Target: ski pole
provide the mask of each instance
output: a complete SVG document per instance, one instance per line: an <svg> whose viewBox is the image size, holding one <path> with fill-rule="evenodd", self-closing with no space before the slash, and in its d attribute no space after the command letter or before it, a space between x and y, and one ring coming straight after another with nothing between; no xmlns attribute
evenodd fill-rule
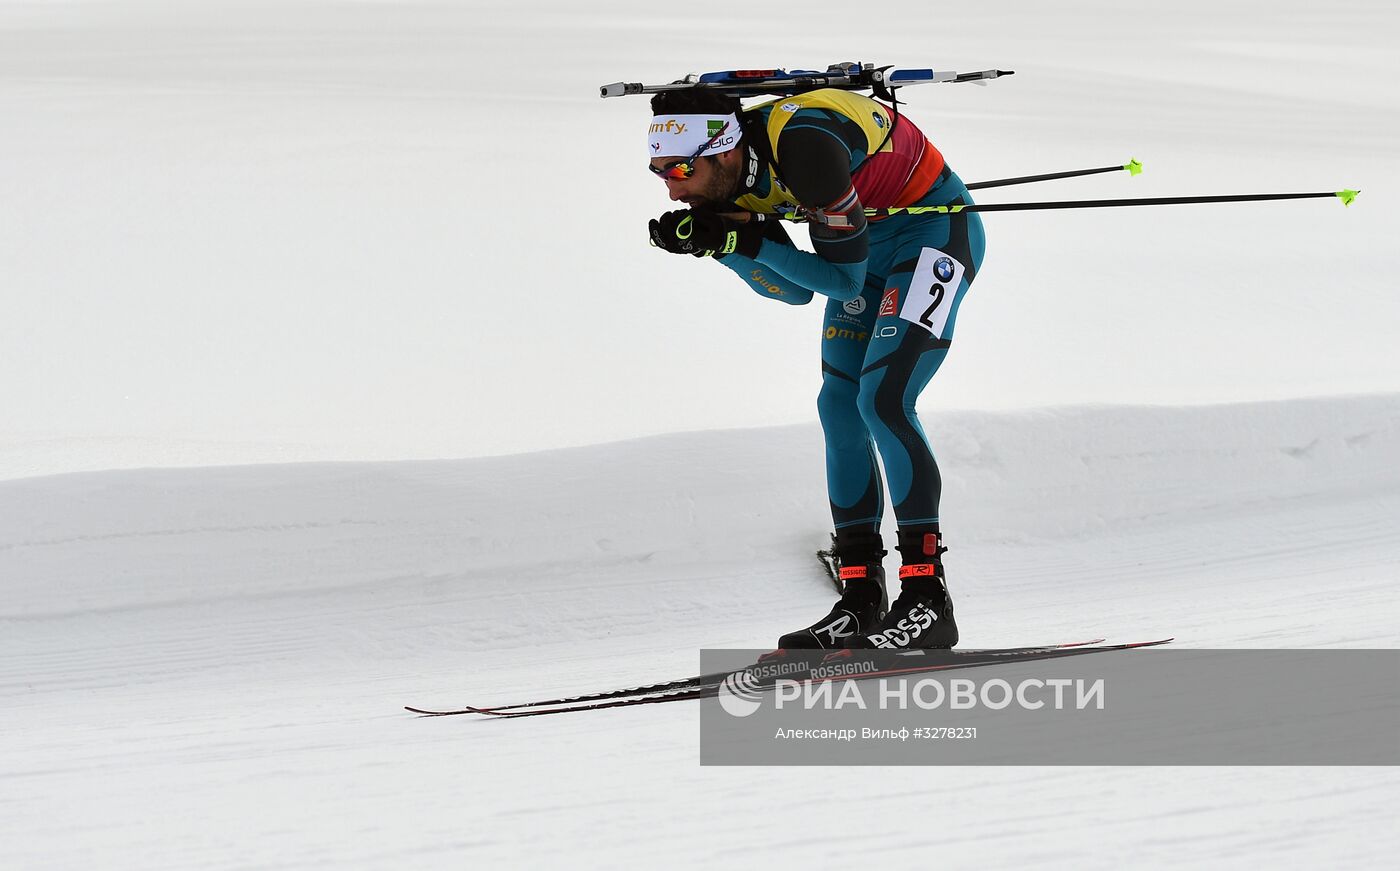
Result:
<svg viewBox="0 0 1400 871"><path fill-rule="evenodd" d="M1121 171L1126 171L1133 176L1140 174L1143 170L1142 164L1134 158L1124 165L1069 171L1047 174L1001 179L979 182L967 185L968 190L974 190L1044 181L1086 176L1090 175Z"/></svg>
<svg viewBox="0 0 1400 871"><path fill-rule="evenodd" d="M1360 192L1348 189L1334 192L1286 193L1118 199L958 205L922 206L877 209L868 207L863 211L867 217L883 217L902 214L916 215L925 214L955 214L969 212L1019 211L1184 204L1239 202L1334 197L1341 199L1344 205L1349 206ZM797 222L807 222L810 218L799 212L778 215L781 219Z"/></svg>

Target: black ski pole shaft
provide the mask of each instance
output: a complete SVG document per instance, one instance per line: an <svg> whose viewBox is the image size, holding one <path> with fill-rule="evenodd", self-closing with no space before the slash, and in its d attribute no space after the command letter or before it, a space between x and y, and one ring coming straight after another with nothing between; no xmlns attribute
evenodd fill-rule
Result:
<svg viewBox="0 0 1400 871"><path fill-rule="evenodd" d="M863 213L868 217L884 217L893 215L950 214L973 212L1021 211L1139 206L1241 202L1337 197L1348 207L1360 192L1348 189L1334 192L1287 193L1140 198L1010 203L899 207L895 208L866 208ZM800 211L781 215L783 219L798 222L806 222L810 219Z"/></svg>
<svg viewBox="0 0 1400 871"><path fill-rule="evenodd" d="M1027 176L1000 179L978 182L966 185L969 190L975 190L1086 176L1121 171L1126 171L1135 176L1141 173L1143 168L1141 163L1134 158L1122 165Z"/></svg>
<svg viewBox="0 0 1400 871"><path fill-rule="evenodd" d="M1336 192L1283 193L1199 196L1036 202L1024 203L977 204L964 206L910 207L903 209L874 210L878 214L897 214L902 211L915 215L923 211L935 213L982 212L1099 208L1113 207L1244 202L1338 197L1348 206L1360 191L1345 190Z"/></svg>

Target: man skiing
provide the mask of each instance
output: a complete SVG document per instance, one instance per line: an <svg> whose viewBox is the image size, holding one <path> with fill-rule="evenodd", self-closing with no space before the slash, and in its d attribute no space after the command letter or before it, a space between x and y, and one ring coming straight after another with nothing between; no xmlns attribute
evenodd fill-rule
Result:
<svg viewBox="0 0 1400 871"><path fill-rule="evenodd" d="M807 304L816 293L827 297L822 353L823 382L817 403L825 437L828 493L835 529L835 552L845 590L829 615L778 640L781 648L948 648L958 643L958 632L944 574L939 523L940 473L915 411L916 399L946 357L960 304L982 261L986 241L976 213L906 215L866 218L864 209L972 203L965 186L919 129L883 103L841 89L820 89L743 109L739 99L699 88L661 92L653 98L649 140L650 168L667 186L670 199L688 205L649 222L652 244L670 253L716 258L762 296L794 305ZM881 527L887 482L897 518L901 590L892 604L886 594ZM814 255L794 247L777 215L794 212L808 218ZM886 473L882 481L876 450Z"/></svg>

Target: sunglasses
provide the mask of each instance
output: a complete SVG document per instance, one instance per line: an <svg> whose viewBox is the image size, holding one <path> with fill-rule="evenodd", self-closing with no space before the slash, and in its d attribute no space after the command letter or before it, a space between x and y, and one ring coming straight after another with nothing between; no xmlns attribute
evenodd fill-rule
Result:
<svg viewBox="0 0 1400 871"><path fill-rule="evenodd" d="M725 122L715 134L708 140L689 158L668 163L659 168L648 163L649 170L663 180L679 180L688 179L694 174L699 157L726 132L729 123Z"/></svg>

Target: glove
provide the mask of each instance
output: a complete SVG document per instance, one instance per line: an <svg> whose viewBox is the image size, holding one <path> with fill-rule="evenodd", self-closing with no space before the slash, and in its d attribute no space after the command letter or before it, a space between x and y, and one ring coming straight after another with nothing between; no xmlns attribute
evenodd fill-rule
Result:
<svg viewBox="0 0 1400 871"><path fill-rule="evenodd" d="M652 245L670 253L679 254L689 254L699 257L709 256L711 252L699 245L694 237L694 224L692 211L687 209L668 212L649 222L649 234Z"/></svg>
<svg viewBox="0 0 1400 871"><path fill-rule="evenodd" d="M751 258L757 257L764 233L761 215L755 215L747 222L736 221L706 209L688 209L668 212L648 223L652 245L671 253L688 254L699 257L712 256L719 258L735 252Z"/></svg>

